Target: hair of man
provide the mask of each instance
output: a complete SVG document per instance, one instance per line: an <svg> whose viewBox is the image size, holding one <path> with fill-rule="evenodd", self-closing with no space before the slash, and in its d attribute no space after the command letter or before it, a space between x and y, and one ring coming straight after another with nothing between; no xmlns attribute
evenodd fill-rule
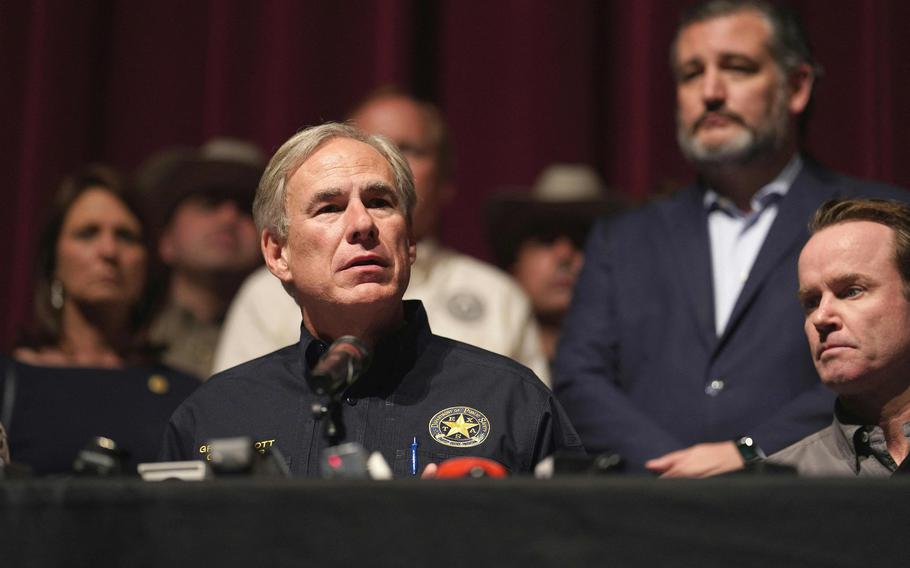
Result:
<svg viewBox="0 0 910 568"><path fill-rule="evenodd" d="M894 260L903 284L904 296L910 301L910 206L899 202L879 199L850 199L848 200L831 200L820 206L809 225L810 232L814 234L828 227L848 222L865 221L877 223L892 229L895 243Z"/></svg>
<svg viewBox="0 0 910 568"><path fill-rule="evenodd" d="M289 228L287 209L287 181L303 163L328 141L338 138L347 138L367 144L379 152L390 166L403 212L410 227L412 212L417 200L412 173L407 162L394 144L381 136L367 135L351 124L330 122L300 130L279 148L268 164L257 189L253 204L253 214L258 232L269 230L281 243L287 239Z"/></svg>
<svg viewBox="0 0 910 568"><path fill-rule="evenodd" d="M675 70L677 63L677 46L681 32L692 24L747 11L757 11L769 24L771 31L768 48L784 77L788 76L800 66L804 64L809 66L816 81L823 75L823 69L814 56L807 35L799 18L793 11L782 6L772 4L763 0L708 0L694 6L683 13L671 46L670 57L671 69Z"/></svg>

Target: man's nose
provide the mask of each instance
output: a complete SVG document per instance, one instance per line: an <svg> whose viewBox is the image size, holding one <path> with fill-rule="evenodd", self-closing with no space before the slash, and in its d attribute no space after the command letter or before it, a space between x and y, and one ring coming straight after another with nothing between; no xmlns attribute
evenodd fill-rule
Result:
<svg viewBox="0 0 910 568"><path fill-rule="evenodd" d="M818 333L823 342L830 333L840 328L842 322L840 316L836 303L833 298L822 298L818 306L812 314L811 319L812 324Z"/></svg>
<svg viewBox="0 0 910 568"><path fill-rule="evenodd" d="M377 230L374 219L362 201L358 199L351 199L346 207L345 214L347 218L347 238L349 242L367 241L375 239L377 235Z"/></svg>
<svg viewBox="0 0 910 568"><path fill-rule="evenodd" d="M571 238L565 235L561 235L552 242L551 248L560 259L570 259L576 254L577 248Z"/></svg>
<svg viewBox="0 0 910 568"><path fill-rule="evenodd" d="M102 231L98 236L98 253L105 258L113 257L117 255L117 237L112 232Z"/></svg>
<svg viewBox="0 0 910 568"><path fill-rule="evenodd" d="M551 245L551 252L557 264L560 268L569 270L575 268L575 265L580 256L580 251L569 237L564 235L557 238Z"/></svg>
<svg viewBox="0 0 910 568"><path fill-rule="evenodd" d="M726 86L722 74L715 68L709 67L705 72L702 84L702 95L703 101L707 109L712 110L722 107L726 98Z"/></svg>

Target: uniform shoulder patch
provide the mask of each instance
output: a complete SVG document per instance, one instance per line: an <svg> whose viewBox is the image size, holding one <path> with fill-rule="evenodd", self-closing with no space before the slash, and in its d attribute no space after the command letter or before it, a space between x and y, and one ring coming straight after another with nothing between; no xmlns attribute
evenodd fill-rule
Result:
<svg viewBox="0 0 910 568"><path fill-rule="evenodd" d="M458 320L466 322L471 322L479 320L483 317L485 311L483 302L479 296L470 292L457 292L450 297L447 303L447 309L451 316Z"/></svg>
<svg viewBox="0 0 910 568"><path fill-rule="evenodd" d="M452 447L471 447L476 446L484 442L491 432L491 423L483 413L473 408L464 406L453 406L440 411L433 416L429 422L429 434L437 443Z"/></svg>

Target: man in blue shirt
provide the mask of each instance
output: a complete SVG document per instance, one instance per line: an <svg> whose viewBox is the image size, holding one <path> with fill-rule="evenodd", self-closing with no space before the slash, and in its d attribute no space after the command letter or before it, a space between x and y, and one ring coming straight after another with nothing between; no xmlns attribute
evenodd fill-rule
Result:
<svg viewBox="0 0 910 568"><path fill-rule="evenodd" d="M511 471L529 473L542 458L558 450L581 451L579 439L552 395L530 370L508 359L431 333L420 301L401 302L417 252L411 218L416 198L412 173L399 151L385 139L364 134L349 126L330 123L300 131L279 149L267 167L253 204L266 264L302 309L301 342L216 375L176 411L166 432L164 459L206 458L213 438L250 435L260 447L279 446L293 474L313 476L319 473L325 423L309 411L318 400L310 383L313 367L330 343L348 334L359 338L375 355L366 374L344 392L341 414L347 434L346 440L362 444L367 451L380 451L397 475L410 474L410 447L416 437L420 466L453 457L470 456L494 459Z"/></svg>

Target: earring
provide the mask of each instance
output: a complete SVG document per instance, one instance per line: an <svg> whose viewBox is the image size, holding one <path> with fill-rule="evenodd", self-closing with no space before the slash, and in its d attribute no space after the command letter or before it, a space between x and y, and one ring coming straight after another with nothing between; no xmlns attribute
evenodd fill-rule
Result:
<svg viewBox="0 0 910 568"><path fill-rule="evenodd" d="M60 280L54 279L50 285L50 302L53 308L57 310L63 309L64 301L64 293L62 284Z"/></svg>

